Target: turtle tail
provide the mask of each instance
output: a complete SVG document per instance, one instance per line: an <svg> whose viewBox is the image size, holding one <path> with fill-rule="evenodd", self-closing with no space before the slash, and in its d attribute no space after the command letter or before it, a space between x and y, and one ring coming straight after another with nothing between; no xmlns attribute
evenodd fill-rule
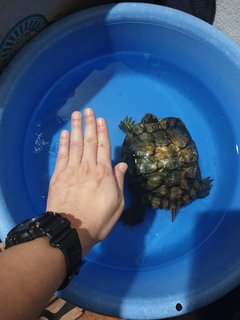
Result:
<svg viewBox="0 0 240 320"><path fill-rule="evenodd" d="M179 210L179 205L173 204L172 203L170 207L171 213L172 222L174 222L176 218L178 210Z"/></svg>

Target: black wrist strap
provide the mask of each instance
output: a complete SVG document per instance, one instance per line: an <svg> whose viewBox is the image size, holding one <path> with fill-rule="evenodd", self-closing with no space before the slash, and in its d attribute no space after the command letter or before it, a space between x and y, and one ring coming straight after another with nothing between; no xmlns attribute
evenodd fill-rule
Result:
<svg viewBox="0 0 240 320"><path fill-rule="evenodd" d="M78 235L77 231L71 227L70 221L68 219L64 218L59 214L54 213L50 212L46 212L50 214L55 214L59 218L59 222L53 222L53 224L45 230L46 234L49 238L50 245L55 248L59 248L63 253L65 257L67 269L67 276L62 284L59 289L60 290L64 289L75 275L77 275L82 264L82 250L80 241Z"/></svg>
<svg viewBox="0 0 240 320"><path fill-rule="evenodd" d="M25 221L11 230L8 234L6 240L6 249L15 245L30 241L43 236L48 236L50 245L55 248L59 248L63 253L65 257L67 270L67 275L59 290L64 289L70 281L74 275L78 274L80 268L82 264L82 253L81 244L76 230L72 228L69 219L63 218L60 214L53 212L47 212L33 219Z"/></svg>

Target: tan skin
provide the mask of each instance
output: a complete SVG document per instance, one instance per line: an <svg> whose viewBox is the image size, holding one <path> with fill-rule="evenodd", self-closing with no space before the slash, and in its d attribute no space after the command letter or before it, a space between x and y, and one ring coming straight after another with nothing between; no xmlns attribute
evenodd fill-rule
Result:
<svg viewBox="0 0 240 320"><path fill-rule="evenodd" d="M54 172L50 182L47 204L47 210L58 212L70 220L72 227L76 228L81 242L84 256L98 242L104 239L109 233L121 215L124 206L123 189L124 175L128 166L124 163L120 163L113 168L111 164L111 150L106 122L102 118L96 119L93 110L88 108L84 111L85 130L82 134L82 113L74 112L71 119L71 133L65 130L61 134L58 155ZM0 258L0 295L1 299L0 308L1 320L19 319L17 320L37 319L51 297L63 281L66 275L66 266L65 259L61 251L50 246L47 238L39 238L33 241L16 246L2 252Z"/></svg>

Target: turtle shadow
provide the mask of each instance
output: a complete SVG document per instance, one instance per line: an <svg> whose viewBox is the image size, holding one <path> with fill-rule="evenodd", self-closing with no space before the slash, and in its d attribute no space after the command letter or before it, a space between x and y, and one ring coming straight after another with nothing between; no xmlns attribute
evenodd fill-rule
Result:
<svg viewBox="0 0 240 320"><path fill-rule="evenodd" d="M124 225L133 226L143 222L146 210L146 207L142 206L136 198L129 189L129 188L126 182L126 178L125 177L124 190L124 194L125 206L122 215L120 219L121 221ZM114 150L113 160L112 161L112 165L113 167L118 163L122 161L122 148L121 146L117 146ZM155 210L148 208L148 211L155 212Z"/></svg>

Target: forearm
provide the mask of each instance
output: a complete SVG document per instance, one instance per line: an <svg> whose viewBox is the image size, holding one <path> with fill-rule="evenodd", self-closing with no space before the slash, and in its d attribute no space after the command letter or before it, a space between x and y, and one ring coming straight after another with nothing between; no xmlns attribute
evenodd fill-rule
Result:
<svg viewBox="0 0 240 320"><path fill-rule="evenodd" d="M66 265L65 258L61 250L51 247L47 238L43 237L30 242L18 245L3 251L0 255L0 294L1 298L0 309L1 320L5 320L18 319L18 320L35 319L39 316L53 294L60 286L66 275Z"/></svg>
<svg viewBox="0 0 240 320"><path fill-rule="evenodd" d="M103 118L96 119L93 110L85 109L85 124L84 135L82 131L82 116L80 112L73 112L71 120L72 134L65 130L61 133L58 154L53 176L50 183L47 205L47 210L60 213L69 220L72 226L77 231L81 244L82 256L85 256L94 244L106 238L114 225L118 220L124 207L123 190L124 175L127 169L127 164L121 163L112 168L110 143L107 126ZM65 257L61 251L50 246L47 238L39 238L24 244L17 245L8 249L0 254L0 320L29 320L36 319L42 311L53 294L60 286L67 274ZM73 262L79 263L80 257Z"/></svg>

